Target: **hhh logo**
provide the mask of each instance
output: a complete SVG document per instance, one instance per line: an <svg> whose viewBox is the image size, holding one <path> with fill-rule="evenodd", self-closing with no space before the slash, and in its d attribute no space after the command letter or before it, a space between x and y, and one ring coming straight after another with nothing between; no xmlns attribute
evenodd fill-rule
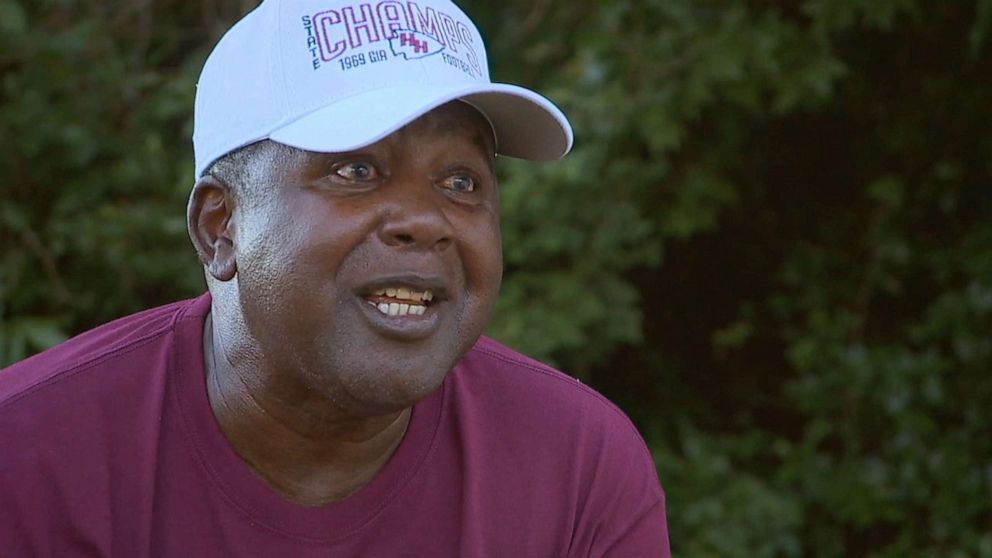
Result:
<svg viewBox="0 0 992 558"><path fill-rule="evenodd" d="M401 56L407 60L417 59L436 54L445 49L445 45L441 43L433 37L424 33L412 30L397 30L395 35L390 38L390 46L392 51L395 56Z"/></svg>

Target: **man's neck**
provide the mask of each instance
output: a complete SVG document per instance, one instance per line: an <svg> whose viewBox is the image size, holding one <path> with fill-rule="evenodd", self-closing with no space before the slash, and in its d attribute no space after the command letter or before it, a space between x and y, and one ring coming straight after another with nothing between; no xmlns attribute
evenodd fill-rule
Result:
<svg viewBox="0 0 992 558"><path fill-rule="evenodd" d="M410 408L386 415L363 418L348 416L327 399L322 399L307 390L282 390L273 394L272 383L248 381L264 372L258 369L241 370L226 357L222 344L217 342L212 317L207 315L203 337L207 391L211 407L225 437L244 462L273 489L292 501L305 506L321 506L341 500L368 484L381 469L400 444L410 420Z"/></svg>

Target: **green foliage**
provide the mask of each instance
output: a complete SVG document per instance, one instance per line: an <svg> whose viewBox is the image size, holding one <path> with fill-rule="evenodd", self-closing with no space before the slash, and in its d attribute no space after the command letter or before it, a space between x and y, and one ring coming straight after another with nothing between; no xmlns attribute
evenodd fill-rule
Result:
<svg viewBox="0 0 992 558"><path fill-rule="evenodd" d="M0 173L4 178L0 231L4 240L0 308L3 323L0 341L0 363L9 363L80 330L146 306L199 292L203 285L186 239L183 206L192 173L188 147L191 128L190 97L201 58L182 51L184 44L159 45L145 13L135 10L119 10L115 18L103 17L101 5L75 6L42 2L23 5L8 0L0 5L6 24L0 43L0 138Z"/></svg>
<svg viewBox="0 0 992 558"><path fill-rule="evenodd" d="M566 109L577 131L575 151L561 162L547 165L503 161L501 187L506 270L502 296L489 333L580 376L619 403L646 432L667 491L673 548L679 556L992 556L992 134L992 59L988 45L992 1L844 0L775 1L654 0L597 2L464 0L489 42L493 76L538 88ZM114 316L202 291L202 274L186 238L183 209L190 185L192 84L209 46L250 0L124 2L0 0L0 364L9 363Z"/></svg>
<svg viewBox="0 0 992 558"><path fill-rule="evenodd" d="M640 294L621 274L635 265L655 263L659 247L649 224L632 198L624 201L623 185L635 178L638 169L608 162L610 155L595 151L593 145L581 146L561 164L537 169L519 163L505 165L501 193L505 255L505 282L494 320L488 332L541 359L565 364L577 374L585 374L603 360L617 344L641 342ZM588 180L590 175L600 176L603 180ZM570 199L585 200L574 204Z"/></svg>
<svg viewBox="0 0 992 558"><path fill-rule="evenodd" d="M656 459L665 476L670 513L670 536L680 555L702 558L735 556L768 557L804 556L800 533L804 515L801 498L787 490L773 479L763 479L740 469L739 463L749 461L760 455L770 441L757 432L748 436L722 437L703 434L683 423L678 436L682 450L680 456L668 451L655 451Z"/></svg>

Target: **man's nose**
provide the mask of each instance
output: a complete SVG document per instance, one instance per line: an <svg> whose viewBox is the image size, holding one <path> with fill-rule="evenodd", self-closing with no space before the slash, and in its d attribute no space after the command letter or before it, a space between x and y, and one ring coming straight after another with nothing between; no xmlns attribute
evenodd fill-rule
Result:
<svg viewBox="0 0 992 558"><path fill-rule="evenodd" d="M425 250L443 251L451 244L454 234L454 227L443 210L443 195L436 191L432 185L406 185L402 187L393 188L387 195L387 205L385 217L379 229L380 238L387 245L397 247L407 247Z"/></svg>

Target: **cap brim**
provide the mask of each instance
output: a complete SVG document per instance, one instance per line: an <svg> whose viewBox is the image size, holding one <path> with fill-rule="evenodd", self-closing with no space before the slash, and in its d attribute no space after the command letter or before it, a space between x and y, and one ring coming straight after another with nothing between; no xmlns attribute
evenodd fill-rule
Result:
<svg viewBox="0 0 992 558"><path fill-rule="evenodd" d="M564 114L549 100L527 89L512 85L487 83L467 85L461 88L433 88L426 85L386 87L355 95L314 111L271 132L268 137L274 141L304 150L322 152L341 152L354 150L375 143L438 106L453 100L464 100L482 112L493 125L498 155L537 161L558 160L570 150L573 139L572 130Z"/></svg>

